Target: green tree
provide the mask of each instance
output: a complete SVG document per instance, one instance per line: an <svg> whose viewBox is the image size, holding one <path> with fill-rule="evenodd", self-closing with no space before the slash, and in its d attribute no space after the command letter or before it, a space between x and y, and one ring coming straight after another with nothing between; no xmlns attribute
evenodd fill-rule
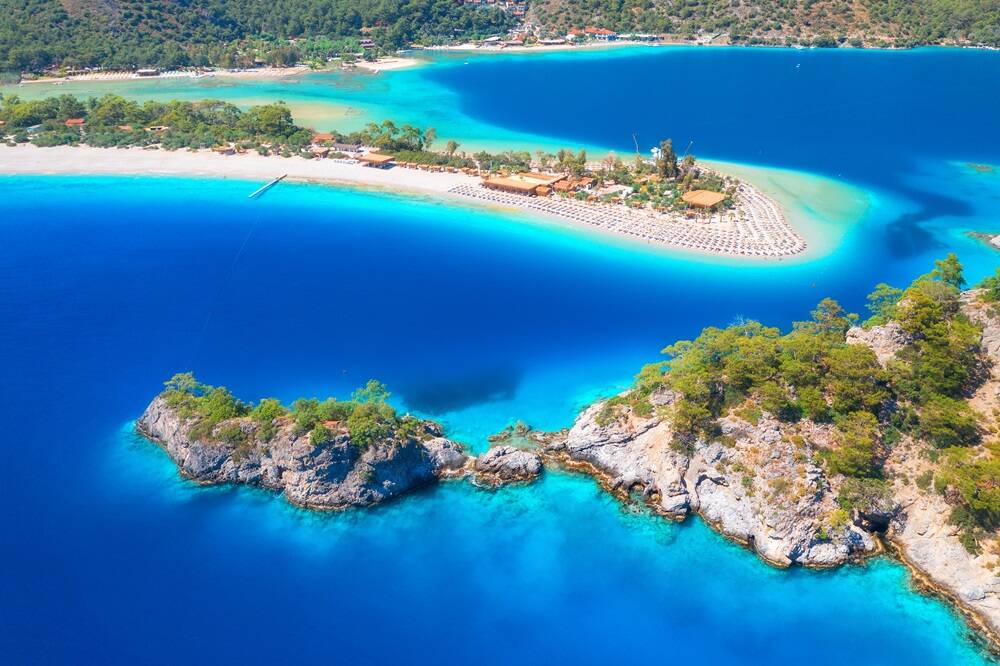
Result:
<svg viewBox="0 0 1000 666"><path fill-rule="evenodd" d="M925 403L920 410L918 431L921 438L940 448L959 446L969 446L979 442L979 427L978 418L967 402L939 395L932 398Z"/></svg>
<svg viewBox="0 0 1000 666"><path fill-rule="evenodd" d="M935 268L930 275L935 278L953 287L957 290L961 290L965 286L966 281L963 275L964 268L958 259L956 253L950 253L942 260L935 261Z"/></svg>
<svg viewBox="0 0 1000 666"><path fill-rule="evenodd" d="M881 325L886 323L894 317L896 306L902 297L904 291L884 283L879 283L873 292L867 296L868 308L872 315L865 323L869 325Z"/></svg>
<svg viewBox="0 0 1000 666"><path fill-rule="evenodd" d="M878 474L876 455L879 444L879 431L877 419L869 412L857 411L837 419L836 424L838 439L837 446L825 452L824 456L830 473L854 477L870 477Z"/></svg>
<svg viewBox="0 0 1000 666"><path fill-rule="evenodd" d="M678 159L673 147L672 140L668 138L660 143L659 148L659 155L656 161L656 169L658 174L665 179L672 179L678 176Z"/></svg>

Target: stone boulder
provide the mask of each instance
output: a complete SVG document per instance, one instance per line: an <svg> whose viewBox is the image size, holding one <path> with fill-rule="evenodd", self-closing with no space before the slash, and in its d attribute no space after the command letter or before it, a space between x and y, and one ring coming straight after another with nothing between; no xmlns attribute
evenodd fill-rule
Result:
<svg viewBox="0 0 1000 666"><path fill-rule="evenodd" d="M542 459L538 452L521 449L508 445L494 446L478 457L473 464L474 477L477 484L495 487L517 482L525 482L533 480L539 476L543 468Z"/></svg>

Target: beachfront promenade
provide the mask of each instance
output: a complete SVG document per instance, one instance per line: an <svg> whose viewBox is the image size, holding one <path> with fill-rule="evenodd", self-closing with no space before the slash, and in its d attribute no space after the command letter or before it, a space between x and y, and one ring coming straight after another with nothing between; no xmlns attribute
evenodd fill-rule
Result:
<svg viewBox="0 0 1000 666"><path fill-rule="evenodd" d="M667 214L644 209L633 209L623 205L580 201L559 197L532 197L489 190L477 184L461 184L448 191L453 194L498 205L514 207L537 212L648 242L687 250L732 256L770 258L790 256L803 252L806 248L805 240L792 228L775 202L751 186L742 183L735 197L734 210L713 213L707 217L689 218L677 213Z"/></svg>

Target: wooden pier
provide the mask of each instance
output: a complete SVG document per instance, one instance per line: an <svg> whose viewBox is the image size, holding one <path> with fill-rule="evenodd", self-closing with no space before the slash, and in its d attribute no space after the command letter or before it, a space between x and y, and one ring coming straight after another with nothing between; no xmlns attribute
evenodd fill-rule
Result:
<svg viewBox="0 0 1000 666"><path fill-rule="evenodd" d="M280 182L287 177L287 174L282 174L282 175L272 180L261 187L249 195L249 199L255 199L259 197L275 185Z"/></svg>

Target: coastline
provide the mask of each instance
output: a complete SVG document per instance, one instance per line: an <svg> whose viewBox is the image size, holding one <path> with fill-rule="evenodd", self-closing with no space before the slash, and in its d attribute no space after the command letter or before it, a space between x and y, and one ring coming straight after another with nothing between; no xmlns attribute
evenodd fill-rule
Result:
<svg viewBox="0 0 1000 666"><path fill-rule="evenodd" d="M282 79L314 71L310 67L303 65L296 65L291 67L266 67L255 69L215 69L202 72L182 70L167 71L155 76L140 76L133 72L121 71L96 72L60 77L45 77L21 80L20 84L38 85L42 84L59 85L71 82L84 82L99 83L104 82L155 81L190 78L201 78L252 79Z"/></svg>
<svg viewBox="0 0 1000 666"><path fill-rule="evenodd" d="M699 222L668 221L664 226L632 210L599 204L591 205L557 199L542 199L512 195L501 197L491 195L479 185L479 177L458 173L437 173L397 167L389 170L376 169L334 160L312 160L296 157L286 159L253 154L221 155L206 151L175 151L64 146L42 148L27 145L0 148L0 175L82 175L183 176L268 181L283 175L292 181L370 188L390 192L424 195L479 209L511 211L605 239L613 239L643 248L687 253L707 257L754 261L774 261L800 254L805 245L792 226L784 221L780 206L751 187L745 186L748 195L774 217L762 223L778 225L773 253L738 254L711 248L718 237L745 234L747 238L767 230L752 222L719 222L718 233ZM677 242L642 235L645 227L658 225L664 235L681 239ZM754 218L760 212L750 203L745 217ZM692 233L695 240L684 241ZM739 240L729 242L741 247Z"/></svg>

